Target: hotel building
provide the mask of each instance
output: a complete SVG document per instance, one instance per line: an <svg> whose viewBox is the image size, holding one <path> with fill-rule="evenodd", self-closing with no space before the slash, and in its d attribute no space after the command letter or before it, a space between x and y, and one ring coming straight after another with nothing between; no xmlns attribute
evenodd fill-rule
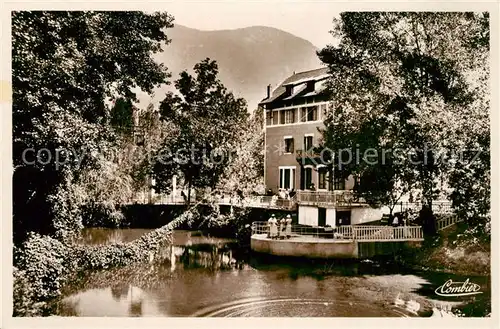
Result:
<svg viewBox="0 0 500 329"><path fill-rule="evenodd" d="M289 77L273 90L268 85L267 90L267 97L262 100L259 105L263 112L265 124L265 168L264 176L266 188L277 194L279 189L292 190L296 191L294 198L297 204L299 224L315 226L322 226L329 225L333 227L340 225L360 224L381 219L382 214L380 210L371 208L361 200L354 200L352 191L356 180L352 176L345 180L334 177L332 170L319 159L319 155L312 150L320 144L322 134L318 129L324 126L323 122L330 108L328 97L325 92L327 80L329 76L327 67L296 73Z"/></svg>

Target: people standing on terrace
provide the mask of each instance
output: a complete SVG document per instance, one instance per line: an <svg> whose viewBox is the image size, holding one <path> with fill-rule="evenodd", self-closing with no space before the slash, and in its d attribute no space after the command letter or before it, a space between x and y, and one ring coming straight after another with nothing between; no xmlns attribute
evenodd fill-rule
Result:
<svg viewBox="0 0 500 329"><path fill-rule="evenodd" d="M280 188L278 192L278 195L280 199L286 199L286 194L285 190Z"/></svg>
<svg viewBox="0 0 500 329"><path fill-rule="evenodd" d="M278 235L279 233L279 238L282 239L285 237L285 232L286 220L285 218L281 218L279 221L279 230Z"/></svg>
<svg viewBox="0 0 500 329"><path fill-rule="evenodd" d="M285 234L287 239L289 239L291 237L292 229L292 219L290 214L288 214L285 221L286 226L285 229Z"/></svg>
<svg viewBox="0 0 500 329"><path fill-rule="evenodd" d="M271 205L275 206L277 205L278 197L277 195L273 195L271 198Z"/></svg>
<svg viewBox="0 0 500 329"><path fill-rule="evenodd" d="M267 237L270 238L271 238L271 234L272 218L273 218L271 214L271 217L268 219L267 224Z"/></svg>
<svg viewBox="0 0 500 329"><path fill-rule="evenodd" d="M269 237L272 239L276 239L278 234L277 221L274 214L268 219L269 233L268 237Z"/></svg>
<svg viewBox="0 0 500 329"><path fill-rule="evenodd" d="M399 226L399 219L398 215L394 215L392 223L392 226L395 227Z"/></svg>

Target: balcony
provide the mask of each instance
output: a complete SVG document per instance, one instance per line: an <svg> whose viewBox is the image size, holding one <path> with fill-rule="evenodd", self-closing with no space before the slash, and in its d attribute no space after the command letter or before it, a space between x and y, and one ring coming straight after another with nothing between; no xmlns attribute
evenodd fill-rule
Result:
<svg viewBox="0 0 500 329"><path fill-rule="evenodd" d="M305 150L300 149L296 150L296 157L298 158L302 158L306 157L311 158L317 158L321 157L321 153L313 150Z"/></svg>
<svg viewBox="0 0 500 329"><path fill-rule="evenodd" d="M360 205L365 204L364 200L356 198L352 190L338 190L336 191L297 191L296 199L298 204L303 205L319 206L332 207L347 207L355 205Z"/></svg>

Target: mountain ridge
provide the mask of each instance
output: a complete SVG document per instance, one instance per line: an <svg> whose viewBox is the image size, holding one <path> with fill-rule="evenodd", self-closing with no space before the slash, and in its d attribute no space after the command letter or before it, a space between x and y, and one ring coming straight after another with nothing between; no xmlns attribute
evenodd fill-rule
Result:
<svg viewBox="0 0 500 329"><path fill-rule="evenodd" d="M259 25L233 29L215 30L200 30L177 24L172 28L166 31L171 42L163 48L163 52L155 54L156 61L164 64L172 74L170 81L175 81L183 70L192 71L194 65L207 57L217 62L219 69L219 77L223 84L238 97L243 97L247 101L250 113L256 108L259 101L266 97L266 86L270 84L274 88L294 72L306 71L321 67L321 63L316 54L317 48L309 41L277 28ZM141 105L145 105L149 102L157 103L162 100L166 92L173 90L173 83L156 90L152 98L144 94L139 97Z"/></svg>

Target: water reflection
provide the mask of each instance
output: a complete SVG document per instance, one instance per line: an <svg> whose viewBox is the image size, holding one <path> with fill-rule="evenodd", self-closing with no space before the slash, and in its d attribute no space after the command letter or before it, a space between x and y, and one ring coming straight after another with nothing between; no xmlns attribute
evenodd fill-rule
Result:
<svg viewBox="0 0 500 329"><path fill-rule="evenodd" d="M169 262L132 266L100 272L88 273L84 280L71 286L58 309L58 315L79 316L329 316L355 317L364 316L393 317L398 316L430 316L437 313L440 308L458 308L469 307L469 315L483 316L489 309L489 294L477 295L476 299L448 300L440 299L432 291L447 279L446 275L408 272L393 265L373 262L319 261L303 261L248 255L247 250L240 249L234 241L204 236L198 232L179 231L174 233L174 245L167 251L171 256ZM100 243L107 243L118 236L125 241L138 233L125 229L120 235L99 232ZM489 291L489 278L470 278L482 286L483 291ZM87 240L96 241L95 237Z"/></svg>
<svg viewBox="0 0 500 329"><path fill-rule="evenodd" d="M110 244L124 242L129 242L139 238L143 235L153 230L149 229L119 229L97 228L87 228L82 230L81 234L78 238L77 242L88 245L95 245Z"/></svg>
<svg viewBox="0 0 500 329"><path fill-rule="evenodd" d="M97 289L90 289L68 297L64 301L64 315L92 316L99 317L105 316L126 317L133 317L146 316L152 314L162 314L158 304L153 297L147 292L137 287L124 285L120 287Z"/></svg>

